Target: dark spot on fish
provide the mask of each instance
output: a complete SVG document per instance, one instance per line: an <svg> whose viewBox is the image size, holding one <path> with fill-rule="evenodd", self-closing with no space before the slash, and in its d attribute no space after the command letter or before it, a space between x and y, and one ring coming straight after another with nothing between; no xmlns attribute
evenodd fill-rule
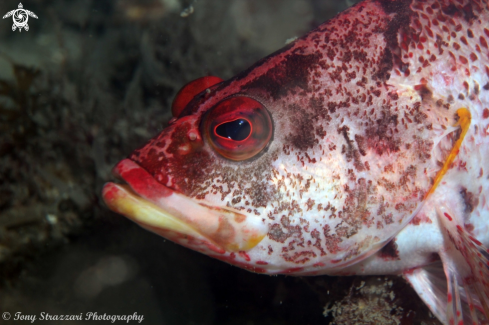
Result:
<svg viewBox="0 0 489 325"><path fill-rule="evenodd" d="M282 243L283 243L291 236L287 233L283 232L282 227L277 223L271 226L269 231L268 233L268 237L272 240Z"/></svg>
<svg viewBox="0 0 489 325"><path fill-rule="evenodd" d="M350 50L346 50L341 60L346 63L350 62L352 58L352 52Z"/></svg>
<svg viewBox="0 0 489 325"><path fill-rule="evenodd" d="M457 6L456 8L455 4L451 3L450 5L442 7L442 12L447 15L451 16L455 15L458 11Z"/></svg>
<svg viewBox="0 0 489 325"><path fill-rule="evenodd" d="M440 256L436 253L431 253L428 259L426 259L430 262L428 263L432 263L438 261L442 260L441 259Z"/></svg>
<svg viewBox="0 0 489 325"><path fill-rule="evenodd" d="M477 17L474 13L472 5L470 1L469 1L467 5L464 6L461 11L454 3L452 3L447 6L443 6L442 8L442 12L447 15L450 16L455 17L459 17L463 15L464 20L468 22L472 22Z"/></svg>
<svg viewBox="0 0 489 325"><path fill-rule="evenodd" d="M385 260L400 260L398 248L397 244L395 243L395 239L394 239L390 241L379 251L379 256Z"/></svg>
<svg viewBox="0 0 489 325"><path fill-rule="evenodd" d="M381 111L382 116L378 119L374 125L368 127L366 131L366 140L368 148L372 149L379 155L389 152L396 152L400 150L400 140L393 131L398 124L398 115L393 113L390 109L387 108Z"/></svg>
<svg viewBox="0 0 489 325"><path fill-rule="evenodd" d="M311 71L316 67L318 67L318 63L322 56L320 53L305 55L294 53L292 53L285 56L283 60L279 61L279 64L274 67L269 69L265 74L259 76L242 86L241 90L258 89L262 89L268 92L273 99L276 100L296 89L308 90L308 81Z"/></svg>
<svg viewBox="0 0 489 325"><path fill-rule="evenodd" d="M378 80L385 81L389 80L390 76L390 71L392 70L393 66L393 59L391 51L389 48L385 48L381 57L377 72L373 75L373 78Z"/></svg>
<svg viewBox="0 0 489 325"><path fill-rule="evenodd" d="M291 123L293 131L288 135L287 140L291 141L293 146L300 150L306 150L313 147L315 143L315 130L313 125L314 121L312 115L303 110L297 105L293 104L294 105L290 105L288 111L290 112L289 116Z"/></svg>
<svg viewBox="0 0 489 325"><path fill-rule="evenodd" d="M353 160L353 163L357 171L361 171L365 170L365 167L360 158L359 150L358 150L354 147L353 142L349 137L349 127L347 126L342 126L342 127L338 129L338 133L342 134L347 144L342 146L342 154L344 154L346 158L346 161L349 162Z"/></svg>
<svg viewBox="0 0 489 325"><path fill-rule="evenodd" d="M475 14L474 13L471 2L469 0L468 4L463 7L463 15L464 19L468 22L472 22L475 18L477 18Z"/></svg>
<svg viewBox="0 0 489 325"><path fill-rule="evenodd" d="M477 82L473 82L475 83L474 86L474 93L475 95L479 95L480 91L480 87L478 83Z"/></svg>
<svg viewBox="0 0 489 325"><path fill-rule="evenodd" d="M462 188L460 192L460 193L462 197L465 207L464 213L470 213L478 206L479 202L479 198L475 196L472 192L468 191L467 188L463 187Z"/></svg>
<svg viewBox="0 0 489 325"><path fill-rule="evenodd" d="M340 218L351 227L344 227L339 224L336 227L336 233L342 237L348 238L356 234L361 226L365 225L369 227L373 225L374 221L373 213L369 210L368 201L369 197L376 195L376 186L374 186L371 180L368 181L364 178L359 178L357 182L353 186L349 186L344 189L347 194L347 196L344 203L343 210L338 213Z"/></svg>
<svg viewBox="0 0 489 325"><path fill-rule="evenodd" d="M358 148L360 153L362 156L366 156L366 142L364 137L357 134L355 136L355 140L357 143Z"/></svg>
<svg viewBox="0 0 489 325"><path fill-rule="evenodd" d="M409 5L411 4L412 0L401 0L397 1L387 0L379 0L378 2L380 3L385 13L389 14L394 13L400 14L404 12L408 9L409 9Z"/></svg>
<svg viewBox="0 0 489 325"><path fill-rule="evenodd" d="M273 240L282 243L284 243L287 239L295 234L301 237L302 233L301 227L297 225L295 226L290 225L290 218L284 215L281 218L281 224L276 223L272 225L268 233L268 237ZM284 232L285 229L288 232Z"/></svg>
<svg viewBox="0 0 489 325"><path fill-rule="evenodd" d="M422 99L423 100L431 99L432 97L432 92L430 88L427 85L423 84L418 84L420 85L415 85L414 88L418 93Z"/></svg>
<svg viewBox="0 0 489 325"><path fill-rule="evenodd" d="M332 254L336 254L340 249L338 245L338 244L342 242L342 239L336 234L330 234L331 229L329 225L327 223L323 228L324 235L326 240L326 247L328 251Z"/></svg>
<svg viewBox="0 0 489 325"><path fill-rule="evenodd" d="M388 95L391 99L395 101L399 99L399 95L396 93L391 92L389 93L388 94Z"/></svg>
<svg viewBox="0 0 489 325"><path fill-rule="evenodd" d="M317 118L325 119L327 122L331 121L331 118L327 109L324 104L324 98L322 97L318 98L316 97L312 97L309 102L309 105L312 110Z"/></svg>
<svg viewBox="0 0 489 325"><path fill-rule="evenodd" d="M489 118L489 109L487 108L486 107L483 111L483 118L485 119Z"/></svg>
<svg viewBox="0 0 489 325"><path fill-rule="evenodd" d="M320 255L323 256L327 255L323 248L321 244L321 239L320 232L316 229L315 229L311 231L311 237L315 239L316 240L314 244L312 245L314 246L320 251Z"/></svg>
<svg viewBox="0 0 489 325"><path fill-rule="evenodd" d="M396 16L390 20L383 34L386 42L386 47L383 52L379 62L379 67L373 77L384 82L390 78L390 72L395 64L401 71L409 71L408 64L402 61L401 48L398 41L398 36L402 39L406 36L407 42L406 46L409 46L411 32L410 23L410 16L414 14L410 8L411 0L402 0L398 1L386 0L378 0L386 14L396 13Z"/></svg>

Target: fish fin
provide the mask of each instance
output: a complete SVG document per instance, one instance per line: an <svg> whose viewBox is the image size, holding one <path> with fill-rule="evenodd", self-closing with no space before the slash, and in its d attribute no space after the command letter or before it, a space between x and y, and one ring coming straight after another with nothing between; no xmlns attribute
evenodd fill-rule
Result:
<svg viewBox="0 0 489 325"><path fill-rule="evenodd" d="M447 316L449 323L459 324L464 324L463 321L468 324L479 324L479 319L485 323L489 320L489 250L485 247L475 238L470 235L458 221L454 214L450 212L446 206L441 206L437 208L438 218L446 240L445 249L439 253L442 259L448 286L447 290L448 294L447 299L448 305L447 312ZM462 310L462 305L466 305L465 314Z"/></svg>
<svg viewBox="0 0 489 325"><path fill-rule="evenodd" d="M471 123L471 116L470 111L466 108L461 108L457 110L458 120L455 126L459 126L461 131L459 137L455 142L451 150L442 167L438 172L434 180L433 184L431 188L425 195L425 199L429 197L435 190L438 186L448 170L449 170L453 162L458 154L463 141L470 127Z"/></svg>
<svg viewBox="0 0 489 325"><path fill-rule="evenodd" d="M459 284L457 278L456 270L453 270L449 267L445 269L447 280L447 306L446 317L450 324L459 324L463 325L463 316L462 303L460 297L460 293Z"/></svg>
<svg viewBox="0 0 489 325"><path fill-rule="evenodd" d="M447 308L447 282L442 263L439 261L426 266L413 269L407 271L403 274L406 279L411 285L420 297L430 309L433 314L445 325L447 322L447 316L446 312Z"/></svg>
<svg viewBox="0 0 489 325"><path fill-rule="evenodd" d="M437 319L444 324L487 324L487 322L482 322L478 319L485 319L483 315L480 301L476 295L473 286L466 284L459 286L453 271L447 271L451 280L448 282L446 272L441 261L429 265L405 271L403 275ZM449 303L448 292L452 298ZM450 323L448 319L454 320Z"/></svg>
<svg viewBox="0 0 489 325"><path fill-rule="evenodd" d="M464 291L461 292L464 294L463 297L467 303L469 307L468 310L469 315L470 313L470 318L472 322L472 324L477 325L475 324L480 324L477 314L478 313L475 307L476 306L481 306L480 302L478 300L474 300L473 294L465 294L468 292L474 292L474 288L473 288L467 284L463 284Z"/></svg>

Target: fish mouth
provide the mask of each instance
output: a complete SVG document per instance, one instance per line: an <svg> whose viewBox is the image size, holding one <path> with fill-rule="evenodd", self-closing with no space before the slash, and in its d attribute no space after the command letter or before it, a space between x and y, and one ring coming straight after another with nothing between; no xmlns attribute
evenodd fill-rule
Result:
<svg viewBox="0 0 489 325"><path fill-rule="evenodd" d="M260 218L226 207L217 207L209 205L188 197L156 181L146 170L130 159L124 159L114 167L113 172L115 176L125 181L127 184L108 183L104 185L102 195L105 202L110 209L125 216L137 223L144 228L182 245L209 255L223 254L227 251L236 252L249 250L256 246L267 234L268 228Z"/></svg>

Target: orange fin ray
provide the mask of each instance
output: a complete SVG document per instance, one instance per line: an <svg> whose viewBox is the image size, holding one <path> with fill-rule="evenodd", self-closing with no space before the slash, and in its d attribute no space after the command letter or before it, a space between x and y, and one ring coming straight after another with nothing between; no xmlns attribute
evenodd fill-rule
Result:
<svg viewBox="0 0 489 325"><path fill-rule="evenodd" d="M459 108L457 112L459 119L455 126L460 126L461 130L461 133L459 137L456 141L442 168L438 172L435 178L433 185L430 190L426 193L425 199L434 192L437 187L457 156L459 152L462 143L470 127L471 121L471 116L470 111L466 108Z"/></svg>

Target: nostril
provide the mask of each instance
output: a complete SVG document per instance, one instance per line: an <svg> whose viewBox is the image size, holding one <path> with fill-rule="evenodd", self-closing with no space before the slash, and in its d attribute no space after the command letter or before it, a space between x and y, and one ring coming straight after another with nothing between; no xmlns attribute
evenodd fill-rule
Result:
<svg viewBox="0 0 489 325"><path fill-rule="evenodd" d="M196 131L195 130L191 130L190 132L189 130L188 137L190 141L195 141L197 139L198 135Z"/></svg>
<svg viewBox="0 0 489 325"><path fill-rule="evenodd" d="M184 155L188 154L191 150L192 149L190 145L187 143L185 144L184 144L178 147L178 154L180 155Z"/></svg>
<svg viewBox="0 0 489 325"><path fill-rule="evenodd" d="M173 117L169 120L168 125L176 124L174 123L179 119L177 117Z"/></svg>

